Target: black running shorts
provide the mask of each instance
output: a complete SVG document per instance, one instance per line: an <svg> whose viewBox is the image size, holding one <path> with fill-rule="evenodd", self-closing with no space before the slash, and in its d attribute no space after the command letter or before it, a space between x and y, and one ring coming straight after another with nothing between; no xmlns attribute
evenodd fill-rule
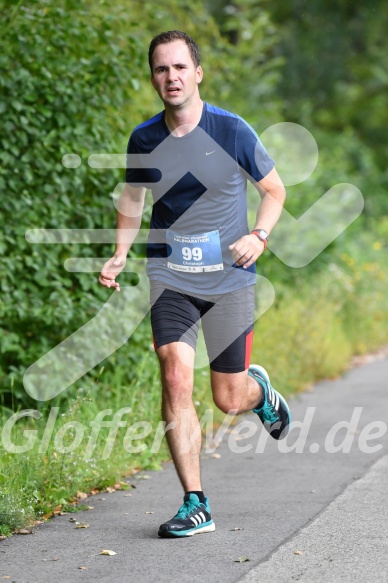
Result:
<svg viewBox="0 0 388 583"><path fill-rule="evenodd" d="M199 325L201 319L203 332L211 369L217 372L230 373L242 372L247 369L249 365L253 336L255 293L255 286L250 286L230 293L208 296L194 297L176 289L169 287L160 282L151 281L151 320L155 349L173 342L185 342L196 349Z"/></svg>

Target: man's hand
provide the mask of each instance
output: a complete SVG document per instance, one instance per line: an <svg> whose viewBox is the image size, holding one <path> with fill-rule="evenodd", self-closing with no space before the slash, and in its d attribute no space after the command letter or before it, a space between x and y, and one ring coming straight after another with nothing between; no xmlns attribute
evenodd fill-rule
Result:
<svg viewBox="0 0 388 583"><path fill-rule="evenodd" d="M120 292L120 284L114 280L121 272L125 266L126 262L126 256L118 255L119 256L114 256L105 263L103 267L98 281L102 285L109 288L113 287L116 291Z"/></svg>
<svg viewBox="0 0 388 583"><path fill-rule="evenodd" d="M233 258L236 264L246 269L252 265L263 252L265 248L264 243L255 235L250 234L242 237L236 242L229 246L229 250L232 250Z"/></svg>

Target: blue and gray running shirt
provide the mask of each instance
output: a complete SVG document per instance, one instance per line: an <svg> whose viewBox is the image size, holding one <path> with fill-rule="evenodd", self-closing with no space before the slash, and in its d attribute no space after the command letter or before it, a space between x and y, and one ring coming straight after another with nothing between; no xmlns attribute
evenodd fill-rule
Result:
<svg viewBox="0 0 388 583"><path fill-rule="evenodd" d="M246 196L247 180L256 183L268 174L274 166L274 162L268 154L254 131L241 117L205 103L199 124L190 132L182 137L176 137L169 132L162 112L135 128L130 138L127 150L126 182L134 186L144 186L152 190L153 205L147 249L147 273L150 279L158 281L191 294L217 294L230 292L256 283L255 265L248 269L235 266L229 246L249 231L247 223L247 203Z"/></svg>

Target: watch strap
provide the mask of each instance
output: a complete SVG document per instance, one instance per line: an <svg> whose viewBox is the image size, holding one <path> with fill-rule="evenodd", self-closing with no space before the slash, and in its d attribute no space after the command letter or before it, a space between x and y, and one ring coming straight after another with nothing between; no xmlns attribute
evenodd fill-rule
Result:
<svg viewBox="0 0 388 583"><path fill-rule="evenodd" d="M259 239L259 240L263 242L264 246L265 250L266 249L269 237L264 237L260 234L264 231L265 233L267 232L262 229L253 229L250 233L256 235Z"/></svg>
<svg viewBox="0 0 388 583"><path fill-rule="evenodd" d="M265 238L260 235L259 230L260 229L253 229L253 231L251 231L251 235L256 235L256 236L263 244L265 250L267 247L268 239Z"/></svg>

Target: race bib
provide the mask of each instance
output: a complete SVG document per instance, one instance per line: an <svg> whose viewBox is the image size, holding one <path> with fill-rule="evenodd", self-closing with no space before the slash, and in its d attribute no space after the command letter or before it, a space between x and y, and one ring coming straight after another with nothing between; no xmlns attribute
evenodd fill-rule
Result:
<svg viewBox="0 0 388 583"><path fill-rule="evenodd" d="M166 242L171 247L172 251L167 263L167 267L173 270L185 272L210 272L223 270L223 265L220 238L218 230L196 235L189 235L179 234L167 229L166 234Z"/></svg>

